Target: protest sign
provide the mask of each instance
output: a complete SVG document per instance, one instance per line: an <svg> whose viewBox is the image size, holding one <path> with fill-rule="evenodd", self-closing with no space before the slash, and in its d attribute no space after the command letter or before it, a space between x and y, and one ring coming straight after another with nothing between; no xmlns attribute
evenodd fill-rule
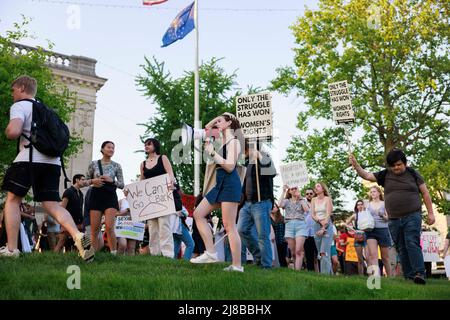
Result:
<svg viewBox="0 0 450 320"><path fill-rule="evenodd" d="M271 97L270 92L261 92L263 93L239 96L236 99L236 115L239 121L245 138L253 138L272 137L272 118Z"/></svg>
<svg viewBox="0 0 450 320"><path fill-rule="evenodd" d="M131 215L133 222L143 221L166 215L176 213L173 195L173 191L169 189L169 185L170 179L168 174L164 174L162 175L130 184L124 187L128 190L127 199L130 205Z"/></svg>
<svg viewBox="0 0 450 320"><path fill-rule="evenodd" d="M450 255L449 255L445 257L444 262L444 263L446 274L447 277L450 278Z"/></svg>
<svg viewBox="0 0 450 320"><path fill-rule="evenodd" d="M282 179L283 184L292 187L296 186L300 188L309 183L309 179L305 161L298 161L292 163L280 165L280 171Z"/></svg>
<svg viewBox="0 0 450 320"><path fill-rule="evenodd" d="M351 99L348 87L347 81L340 81L328 85L332 110L333 112L333 119L337 124L346 123L354 123L355 119L354 113L352 107Z"/></svg>
<svg viewBox="0 0 450 320"><path fill-rule="evenodd" d="M439 246L440 242L439 235L437 232L422 232L421 237L421 242L420 240L423 255L425 263L426 262L436 262L440 261L439 252Z"/></svg>
<svg viewBox="0 0 450 320"><path fill-rule="evenodd" d="M116 237L120 238L124 238L142 241L144 237L145 224L140 222L133 222L130 216L116 216L115 231Z"/></svg>
<svg viewBox="0 0 450 320"><path fill-rule="evenodd" d="M348 243L346 248L345 261L352 262L358 262L358 259L355 247L354 246L354 238L348 237L347 241Z"/></svg>

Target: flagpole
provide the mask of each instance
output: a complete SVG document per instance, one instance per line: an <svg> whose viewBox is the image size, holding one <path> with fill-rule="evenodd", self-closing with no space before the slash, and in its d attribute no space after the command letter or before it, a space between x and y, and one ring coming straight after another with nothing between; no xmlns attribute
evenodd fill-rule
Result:
<svg viewBox="0 0 450 320"><path fill-rule="evenodd" d="M195 80L194 95L194 129L200 129L199 112L199 44L198 11L198 0L195 0L194 7L195 33L195 65L194 76ZM200 146L200 139L194 139L194 195L197 196L200 192L200 163L201 159Z"/></svg>

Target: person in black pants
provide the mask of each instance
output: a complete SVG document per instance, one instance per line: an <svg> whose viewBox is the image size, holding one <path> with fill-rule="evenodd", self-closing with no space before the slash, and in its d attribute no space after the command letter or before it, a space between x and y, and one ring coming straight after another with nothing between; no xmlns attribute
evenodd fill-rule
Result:
<svg viewBox="0 0 450 320"><path fill-rule="evenodd" d="M309 210L305 219L307 225L308 233L304 246L306 263L306 267L308 271L314 271L319 272L319 267L317 261L318 252L316 246L314 238L314 227L315 223L311 216L311 212ZM306 197L308 207L310 208L312 199L316 195L312 189L306 189L305 192L305 199Z"/></svg>
<svg viewBox="0 0 450 320"><path fill-rule="evenodd" d="M288 267L287 260L286 261L287 255L287 247L288 249L287 243L285 239L285 223L284 218L281 214L280 210L277 204L275 202L271 211L271 222L275 235L275 239L277 247L278 256L280 267Z"/></svg>

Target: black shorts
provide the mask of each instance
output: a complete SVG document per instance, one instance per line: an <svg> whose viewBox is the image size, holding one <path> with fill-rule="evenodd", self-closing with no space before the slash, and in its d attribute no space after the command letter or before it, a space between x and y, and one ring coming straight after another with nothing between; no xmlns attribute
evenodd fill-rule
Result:
<svg viewBox="0 0 450 320"><path fill-rule="evenodd" d="M103 187L97 188L98 187L93 187L91 192L89 204L89 210L94 210L103 212L108 209L113 208L119 210L118 202L118 198L116 192L107 189Z"/></svg>
<svg viewBox="0 0 450 320"><path fill-rule="evenodd" d="M6 171L2 186L2 190L11 192L16 195L23 198L29 191L32 182L31 175L33 176L33 188L34 201L40 202L45 201L61 201L59 193L59 187L61 168L59 165L40 163L33 163L30 170L30 162L15 162Z"/></svg>

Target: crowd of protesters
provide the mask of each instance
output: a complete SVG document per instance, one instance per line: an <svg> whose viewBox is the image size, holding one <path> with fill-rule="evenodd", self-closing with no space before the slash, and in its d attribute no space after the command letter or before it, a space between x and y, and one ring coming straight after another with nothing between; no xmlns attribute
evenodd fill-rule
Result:
<svg viewBox="0 0 450 320"><path fill-rule="evenodd" d="M145 159L139 166L141 181L167 173L170 181L168 187L173 193L176 212L146 221L143 241L115 237L116 216L130 216L130 210L124 189L124 198L119 201L116 191L125 187L121 165L111 159L116 151L114 141L104 141L101 147L102 158L90 163L86 175L76 173L72 180L72 186L65 191L61 200L57 191L48 192L59 179L59 158L50 158L37 154L32 174L42 180L39 186L33 185L29 178L20 174L25 171L29 173L27 150L23 147L26 141L21 141L21 151L4 178L2 189L8 192L4 211L6 220L1 216L0 254L6 256L18 256L18 252L43 251L66 252L78 250L85 261L93 259L95 251L107 251L113 254L133 255L140 254L162 255L168 258L182 258L195 264L221 262L218 251L220 246L225 247L225 259L232 263L225 271L243 272L245 264L251 263L266 269L285 267L324 274L373 274L390 276L400 274L398 266L400 261L403 276L419 284L425 284L425 269L420 244L422 195L428 214L428 224L434 224L434 217L430 196L424 181L418 172L407 166L406 156L401 150L393 149L386 157L388 169L373 173L365 171L350 153L348 160L358 175L383 187L371 186L367 198L356 201L353 213L344 221L336 223L333 200L326 184L318 181L313 187L302 191L299 186L283 186L281 197L275 200L273 180L277 173L270 155L257 144L251 144L235 133L241 128L238 119L230 113L223 113L207 124L206 129L216 128L221 132L220 147L216 152L212 141L207 140L204 146L212 167L211 186L197 197L192 219L181 201L181 191L168 156L161 154L161 143L153 137L144 141ZM12 84L15 104L11 108L11 120L6 131L8 138L16 138L29 131L29 117L37 84L29 77L21 77ZM22 200L32 185L34 193L34 200L42 203L47 213L39 226L36 222L34 208ZM220 243L214 241L211 213L220 209L225 241ZM363 219L368 213L375 223L369 230L363 227ZM394 245L400 258L391 261ZM242 153L245 157L245 165L237 163Z"/></svg>

